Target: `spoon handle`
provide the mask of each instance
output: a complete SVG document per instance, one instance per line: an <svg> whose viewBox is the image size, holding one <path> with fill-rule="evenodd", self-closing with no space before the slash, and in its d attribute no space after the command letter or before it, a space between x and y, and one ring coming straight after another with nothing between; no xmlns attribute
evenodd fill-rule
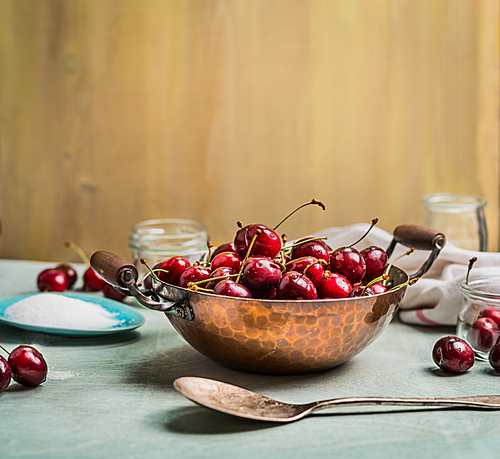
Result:
<svg viewBox="0 0 500 459"><path fill-rule="evenodd" d="M450 398L402 398L380 397L364 397L342 398L321 401L317 402L311 408L311 412L317 410L341 406L366 405L420 406L455 406L485 409L500 409L500 396L496 395L491 395L487 396L478 396Z"/></svg>

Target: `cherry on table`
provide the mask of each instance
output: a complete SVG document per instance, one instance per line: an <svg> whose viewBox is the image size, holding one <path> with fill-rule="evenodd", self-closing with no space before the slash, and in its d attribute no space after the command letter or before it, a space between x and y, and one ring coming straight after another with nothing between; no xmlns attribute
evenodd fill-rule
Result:
<svg viewBox="0 0 500 459"><path fill-rule="evenodd" d="M65 263L61 263L54 268L63 271L67 278L67 289L70 289L75 283L78 277L75 269L69 264Z"/></svg>
<svg viewBox="0 0 500 459"><path fill-rule="evenodd" d="M111 299L118 301L123 301L126 297L127 296L118 291L110 284L106 282L105 282L102 288L102 292L105 297Z"/></svg>
<svg viewBox="0 0 500 459"><path fill-rule="evenodd" d="M490 351L489 354L489 362L492 367L498 372L500 372L500 341L497 341L493 346Z"/></svg>
<svg viewBox="0 0 500 459"><path fill-rule="evenodd" d="M53 268L49 268L42 271L39 275L37 279L37 285L39 290L43 292L47 291L54 292L61 292L65 291L68 285L68 279L66 275L62 270Z"/></svg>
<svg viewBox="0 0 500 459"><path fill-rule="evenodd" d="M95 291L99 291L103 288L105 281L90 267L84 272L83 279L84 285L84 289Z"/></svg>
<svg viewBox="0 0 500 459"><path fill-rule="evenodd" d="M12 374L11 368L9 364L6 359L2 356L0 356L0 393L7 388L7 387L10 383Z"/></svg>
<svg viewBox="0 0 500 459"><path fill-rule="evenodd" d="M434 345L432 352L432 357L437 366L447 373L459 374L463 373L472 367L475 360L474 353L470 345L464 340L458 337L452 336L448 336L440 339Z"/></svg>
<svg viewBox="0 0 500 459"><path fill-rule="evenodd" d="M0 345L3 350L9 354L8 363L10 366L12 374L12 379L20 384L27 386L36 386L44 382L46 379L48 368L45 359L39 351L33 347L28 345L23 345L19 346L9 353L4 347Z"/></svg>

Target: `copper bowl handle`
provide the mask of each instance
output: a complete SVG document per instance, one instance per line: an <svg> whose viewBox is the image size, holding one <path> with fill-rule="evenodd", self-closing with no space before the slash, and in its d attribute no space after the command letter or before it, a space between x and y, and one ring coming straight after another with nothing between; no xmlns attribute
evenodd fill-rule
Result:
<svg viewBox="0 0 500 459"><path fill-rule="evenodd" d="M417 272L409 276L410 279L421 277L428 271L436 258L446 243L446 238L444 234L429 228L419 225L401 225L396 227L393 233L393 238L389 246L386 251L388 257L391 256L397 243L399 243L409 248L414 248L420 250L428 250L431 252L426 260Z"/></svg>
<svg viewBox="0 0 500 459"><path fill-rule="evenodd" d="M194 312L187 300L181 303L173 301L161 301L157 294L152 290L140 290L137 284L138 274L136 267L123 257L107 251L95 251L90 258L90 264L93 270L120 292L126 295L135 297L142 305L154 310L160 311L189 321L194 320Z"/></svg>

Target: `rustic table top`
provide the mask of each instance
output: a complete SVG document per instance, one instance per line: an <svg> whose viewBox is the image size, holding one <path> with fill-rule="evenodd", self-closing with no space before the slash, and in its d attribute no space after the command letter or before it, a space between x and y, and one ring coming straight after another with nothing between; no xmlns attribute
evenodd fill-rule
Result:
<svg viewBox="0 0 500 459"><path fill-rule="evenodd" d="M145 324L136 330L102 337L80 338L61 337L0 325L0 343L10 350L21 344L32 344L41 351L50 367L47 381L37 388L25 388L14 382L0 395L0 449L2 458L164 458L226 458L383 457L497 457L500 446L500 412L433 408L386 407L348 407L321 411L292 424L277 424L246 420L211 411L187 400L173 388L173 380L183 376L202 376L233 383L283 401L299 403L342 396L452 397L500 393L500 378L486 362L478 362L465 375L447 376L437 369L431 358L431 347L439 337L454 333L454 329L407 326L395 319L377 341L346 364L326 372L297 376L264 376L234 371L220 366L192 349L172 327L163 313L148 310L129 299L128 303L145 317ZM0 300L36 291L36 278L39 272L54 263L0 260Z"/></svg>

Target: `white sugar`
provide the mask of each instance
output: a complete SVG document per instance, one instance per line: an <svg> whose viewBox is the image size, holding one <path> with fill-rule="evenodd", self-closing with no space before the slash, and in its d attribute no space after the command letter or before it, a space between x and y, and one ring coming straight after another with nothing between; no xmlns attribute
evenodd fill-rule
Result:
<svg viewBox="0 0 500 459"><path fill-rule="evenodd" d="M59 328L83 330L95 330L106 329L118 325L125 321L116 319L116 314L110 312L98 304L78 299L52 293L42 293L22 299L5 309L4 314L5 318L20 323L27 325L55 328Z"/></svg>
<svg viewBox="0 0 500 459"><path fill-rule="evenodd" d="M64 380L75 376L79 374L77 373L73 373L69 371L51 370L50 368L47 375L47 379L54 380Z"/></svg>

